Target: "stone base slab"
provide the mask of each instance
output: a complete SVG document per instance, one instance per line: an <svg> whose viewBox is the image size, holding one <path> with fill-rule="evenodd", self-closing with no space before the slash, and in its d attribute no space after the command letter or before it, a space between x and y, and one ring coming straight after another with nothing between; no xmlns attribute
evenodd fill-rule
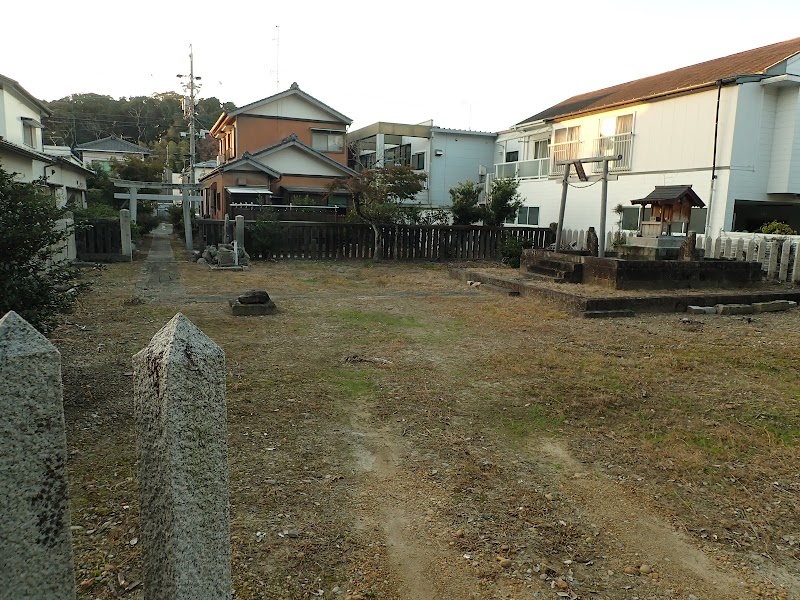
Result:
<svg viewBox="0 0 800 600"><path fill-rule="evenodd" d="M231 312L234 316L257 316L273 314L275 313L277 309L275 303L270 300L270 301L265 304L243 304L234 299L229 301Z"/></svg>

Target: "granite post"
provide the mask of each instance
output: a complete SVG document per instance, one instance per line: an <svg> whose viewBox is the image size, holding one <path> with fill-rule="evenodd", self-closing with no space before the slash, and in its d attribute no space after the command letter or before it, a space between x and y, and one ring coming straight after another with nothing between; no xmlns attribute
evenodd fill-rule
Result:
<svg viewBox="0 0 800 600"><path fill-rule="evenodd" d="M193 244L191 214L191 206L189 198L189 188L183 186L182 191L182 210L184 225L184 233L186 250L191 253L194 247Z"/></svg>
<svg viewBox="0 0 800 600"><path fill-rule="evenodd" d="M777 275L778 263L779 245L778 241L774 240L770 242L767 275L769 279L775 278Z"/></svg>
<svg viewBox="0 0 800 600"><path fill-rule="evenodd" d="M227 244L231 242L230 227L230 218L227 213L224 218L224 226L223 239L223 243Z"/></svg>
<svg viewBox="0 0 800 600"><path fill-rule="evenodd" d="M132 258L131 218L131 215L129 209L120 209L120 228L122 248L122 254Z"/></svg>
<svg viewBox="0 0 800 600"><path fill-rule="evenodd" d="M16 313L12 311L0 319L0 451L0 572L0 600L66 600L75 598L75 588L66 467L67 457L59 352L47 339Z"/></svg>
<svg viewBox="0 0 800 600"><path fill-rule="evenodd" d="M237 215L235 218L235 238L239 251L241 252L245 250L245 219L243 215Z"/></svg>
<svg viewBox="0 0 800 600"><path fill-rule="evenodd" d="M145 600L228 600L232 597L225 383L225 359L223 350L184 316L179 313L153 336L148 346L134 356L134 411L137 446Z"/></svg>
<svg viewBox="0 0 800 600"><path fill-rule="evenodd" d="M779 281L786 281L788 277L789 265L789 261L791 249L791 240L786 239L781 246L781 254L779 268Z"/></svg>

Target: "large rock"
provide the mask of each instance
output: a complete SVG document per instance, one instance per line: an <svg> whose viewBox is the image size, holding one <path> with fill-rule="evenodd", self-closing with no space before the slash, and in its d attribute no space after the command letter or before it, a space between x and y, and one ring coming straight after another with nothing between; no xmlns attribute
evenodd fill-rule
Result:
<svg viewBox="0 0 800 600"><path fill-rule="evenodd" d="M268 294L265 290L259 290L251 289L238 296L237 301L242 304L265 304L269 302L270 298Z"/></svg>

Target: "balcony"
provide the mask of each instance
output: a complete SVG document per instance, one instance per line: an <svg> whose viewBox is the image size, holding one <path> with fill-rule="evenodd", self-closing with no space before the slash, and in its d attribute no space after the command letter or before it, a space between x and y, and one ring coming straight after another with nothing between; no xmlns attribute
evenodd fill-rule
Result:
<svg viewBox="0 0 800 600"><path fill-rule="evenodd" d="M626 133L611 136L607 136L595 139L593 145L593 156L610 156L621 155L622 159L618 161L613 161L609 162L609 172L631 171L631 164L633 133ZM597 173L602 172L602 163L594 163L593 168L593 172Z"/></svg>
<svg viewBox="0 0 800 600"><path fill-rule="evenodd" d="M501 163L495 165L495 176L498 178L516 178L543 179L548 177L549 158L541 158L532 160Z"/></svg>
<svg viewBox="0 0 800 600"><path fill-rule="evenodd" d="M579 156L580 140L575 140L566 142L551 144L550 149L550 166L549 175L554 176L564 175L564 165L557 165L556 162L571 160L578 158Z"/></svg>

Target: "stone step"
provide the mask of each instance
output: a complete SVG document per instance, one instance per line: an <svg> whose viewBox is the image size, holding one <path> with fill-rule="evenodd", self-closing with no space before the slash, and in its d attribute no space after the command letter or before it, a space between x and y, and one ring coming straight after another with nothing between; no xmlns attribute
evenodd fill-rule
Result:
<svg viewBox="0 0 800 600"><path fill-rule="evenodd" d="M563 274L553 273L555 274L547 274L541 273L527 272L521 274L521 278L537 281L543 281L555 283L566 283L566 280L563 276Z"/></svg>
<svg viewBox="0 0 800 600"><path fill-rule="evenodd" d="M520 296L520 292L519 290L492 284L485 283L481 283L481 285L477 286L480 289L509 296Z"/></svg>

